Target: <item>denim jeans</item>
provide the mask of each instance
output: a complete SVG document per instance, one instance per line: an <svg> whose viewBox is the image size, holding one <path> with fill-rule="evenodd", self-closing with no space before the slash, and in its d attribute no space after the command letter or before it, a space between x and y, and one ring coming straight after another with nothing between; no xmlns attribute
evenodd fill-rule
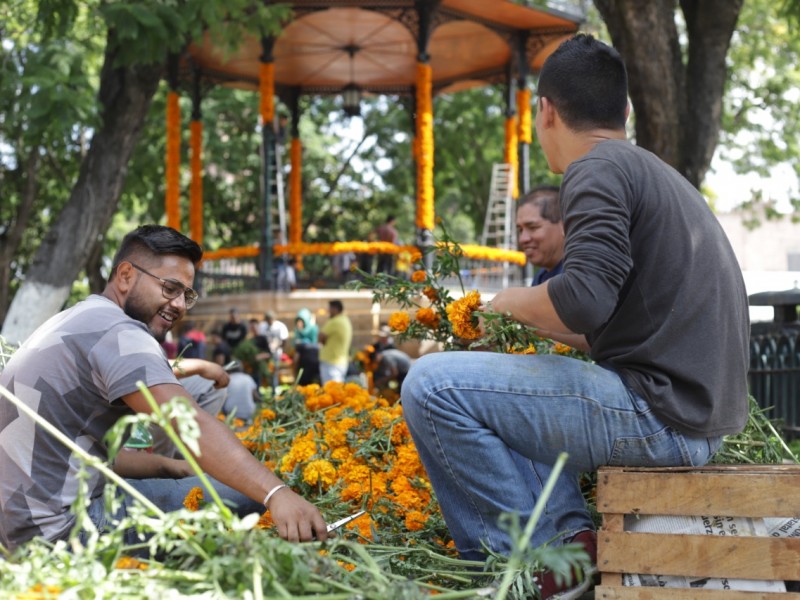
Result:
<svg viewBox="0 0 800 600"><path fill-rule="evenodd" d="M171 512L184 508L183 502L190 490L196 486L204 490L203 495L204 501L211 502L211 495L198 477L193 476L180 479L126 479L127 482L164 512ZM241 517L256 512L260 514L266 510L264 505L251 499L230 487L210 477L208 479L223 501L233 512ZM95 526L100 530L105 530L109 526L103 498L99 497L93 500L88 509L88 514ZM120 489L119 494L124 494L123 505L114 518L120 519L127 516L129 506L135 501ZM124 544L136 544L142 542L134 527L125 531Z"/></svg>
<svg viewBox="0 0 800 600"><path fill-rule="evenodd" d="M505 555L511 550L510 536L497 524L501 513L518 513L524 526L561 451L570 455L531 540L531 546L562 542L581 530L595 529L578 486L577 475L605 465L646 466L699 466L706 463L720 445L722 438L691 438L663 424L642 398L627 387L617 373L592 363L556 355L507 355L479 352L446 352L422 356L412 367L402 387L403 413L437 496L445 520L462 558L481 561L485 556L482 545Z"/></svg>

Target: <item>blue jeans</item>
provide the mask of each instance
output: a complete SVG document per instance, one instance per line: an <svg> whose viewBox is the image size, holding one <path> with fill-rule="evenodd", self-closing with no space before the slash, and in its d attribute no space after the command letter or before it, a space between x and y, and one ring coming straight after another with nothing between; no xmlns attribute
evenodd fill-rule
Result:
<svg viewBox="0 0 800 600"><path fill-rule="evenodd" d="M618 374L595 364L557 355L508 355L480 352L445 352L423 356L412 367L402 387L403 413L437 496L446 523L463 559L484 560L483 544L504 555L512 549L509 535L497 524L501 513L518 513L524 526L560 452L568 452L569 458L530 541L533 547L549 542L562 542L581 530L595 529L578 486L577 475L605 465L646 466L699 466L705 464L721 444L721 438L691 438L663 424L642 398L627 387Z"/></svg>
<svg viewBox="0 0 800 600"><path fill-rule="evenodd" d="M164 512L172 512L184 508L183 501L194 486L203 488L203 501L211 502L212 498L206 487L202 484L199 477L193 476L180 479L126 479L127 482ZM253 500L221 482L209 477L208 479L223 501L233 512L241 517L256 512L260 514L267 510L262 503ZM100 497L93 500L88 509L88 514L95 526L101 531L109 528L109 516L105 513L104 498ZM129 507L135 500L119 489L119 493L124 495L123 505L115 516L116 520L127 516ZM142 542L134 527L125 531L123 543L134 545Z"/></svg>

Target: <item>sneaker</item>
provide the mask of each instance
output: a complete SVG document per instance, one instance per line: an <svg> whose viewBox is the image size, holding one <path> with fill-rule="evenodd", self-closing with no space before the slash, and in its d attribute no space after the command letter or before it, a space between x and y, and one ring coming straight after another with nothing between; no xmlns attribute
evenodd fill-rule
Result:
<svg viewBox="0 0 800 600"><path fill-rule="evenodd" d="M592 564L591 568L580 573L577 568L573 568L568 581L556 582L556 578L552 572L545 571L539 575L537 583L540 591L541 600L575 600L593 587L595 583L594 579L597 574L596 564L597 560L597 537L594 531L587 530L579 532L568 543L581 544L588 555Z"/></svg>

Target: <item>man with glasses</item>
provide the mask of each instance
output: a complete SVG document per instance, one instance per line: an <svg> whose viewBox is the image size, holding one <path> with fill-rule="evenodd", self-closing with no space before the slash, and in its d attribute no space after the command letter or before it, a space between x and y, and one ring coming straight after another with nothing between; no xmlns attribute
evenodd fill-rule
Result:
<svg viewBox="0 0 800 600"><path fill-rule="evenodd" d="M200 433L198 463L213 478L216 491L241 515L269 509L280 536L293 542L327 538L326 525L317 508L291 491L269 469L251 455L226 425L201 409L180 384L158 343L197 301L198 293L190 287L203 252L201 247L172 228L147 224L126 235L114 259L110 278L102 295L94 295L51 318L34 332L15 353L0 375L0 384L96 458L108 460L105 434L121 416L135 412L149 413L152 409L137 382L142 382L159 405L179 396L187 399L195 410L194 418ZM0 544L12 550L35 536L54 541L67 538L77 519L71 509L81 487L70 450L4 397L0 398ZM189 490L202 485L198 477L190 476L184 462L154 454L124 451L116 457L115 470L128 478L129 483L165 512L180 509ZM91 467L85 481L91 503L87 512L98 528L114 527L105 513L103 497L104 477ZM124 516L133 499L123 495L121 509L115 516ZM125 543L138 543L138 534L133 530L125 532Z"/></svg>

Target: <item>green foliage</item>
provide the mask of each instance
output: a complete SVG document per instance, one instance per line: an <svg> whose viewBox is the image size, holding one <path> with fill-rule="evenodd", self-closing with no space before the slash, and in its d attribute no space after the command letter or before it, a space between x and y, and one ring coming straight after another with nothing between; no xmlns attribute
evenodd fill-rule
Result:
<svg viewBox="0 0 800 600"><path fill-rule="evenodd" d="M788 446L767 416L768 410L760 408L755 398L749 395L749 417L744 430L740 434L725 436L722 446L714 456L711 462L718 464L779 464L786 461L798 464L798 454Z"/></svg>

